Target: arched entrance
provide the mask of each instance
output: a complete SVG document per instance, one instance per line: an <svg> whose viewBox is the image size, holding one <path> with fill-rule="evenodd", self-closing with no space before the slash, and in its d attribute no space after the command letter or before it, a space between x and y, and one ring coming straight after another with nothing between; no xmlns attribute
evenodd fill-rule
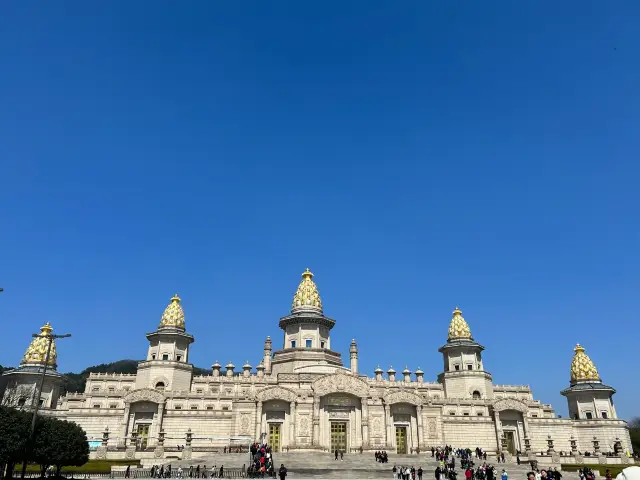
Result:
<svg viewBox="0 0 640 480"><path fill-rule="evenodd" d="M156 446L158 434L162 428L165 398L164 394L153 389L144 388L132 391L125 395L123 399L125 403L125 412L121 429L120 442L123 446L128 441L129 446L134 446L131 442L135 441L135 448L139 450L144 450Z"/></svg>
<svg viewBox="0 0 640 480"><path fill-rule="evenodd" d="M499 451L515 455L517 451L521 451L525 450L525 439L528 434L527 414L528 408L526 404L516 399L499 399L494 402L493 407L494 419L496 431L496 442Z"/></svg>
<svg viewBox="0 0 640 480"><path fill-rule="evenodd" d="M295 418L296 402L297 398L296 394L291 390L281 387L271 387L259 392L256 397L258 402L257 407L256 430L255 435L256 439L260 439L263 435L275 452L279 452L286 448L292 448L296 443Z"/></svg>
<svg viewBox="0 0 640 480"><path fill-rule="evenodd" d="M422 399L417 395L410 392L402 391L398 391L390 394L384 397L385 414L387 425L387 444L399 454L410 454L418 451L424 442L424 438L422 416Z"/></svg>

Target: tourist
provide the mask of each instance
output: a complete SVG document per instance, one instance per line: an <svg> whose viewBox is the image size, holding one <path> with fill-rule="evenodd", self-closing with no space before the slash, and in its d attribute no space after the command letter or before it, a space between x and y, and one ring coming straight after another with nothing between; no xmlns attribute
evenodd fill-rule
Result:
<svg viewBox="0 0 640 480"><path fill-rule="evenodd" d="M506 469L502 469L501 478L501 480L508 480L508 475L506 471L504 470Z"/></svg>
<svg viewBox="0 0 640 480"><path fill-rule="evenodd" d="M536 480L536 474L532 471L531 471L527 473L527 480Z"/></svg>
<svg viewBox="0 0 640 480"><path fill-rule="evenodd" d="M287 474L287 470L284 465L285 464L281 464L281 466L278 472L278 473L280 480L285 480L285 478Z"/></svg>
<svg viewBox="0 0 640 480"><path fill-rule="evenodd" d="M420 465L417 471L418 479L418 480L422 480L423 471Z"/></svg>
<svg viewBox="0 0 640 480"><path fill-rule="evenodd" d="M337 448L335 451L335 460L338 460L338 457L339 453Z"/></svg>

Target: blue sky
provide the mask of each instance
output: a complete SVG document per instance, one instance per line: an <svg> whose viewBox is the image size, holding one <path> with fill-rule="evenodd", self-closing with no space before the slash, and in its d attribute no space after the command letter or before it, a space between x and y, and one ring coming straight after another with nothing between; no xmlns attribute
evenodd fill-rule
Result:
<svg viewBox="0 0 640 480"><path fill-rule="evenodd" d="M440 353L454 306L460 305L477 341L486 346L485 365L498 384L531 384L537 397L566 415L566 403L558 392L567 386L573 346L580 341L594 360L605 382L615 387L618 412L624 417L636 416L640 385L628 375L636 369L639 229L637 187L639 167L640 4L632 2L235 2L5 2L0 7L0 226L0 318L4 339L0 364L17 365L34 331L46 321L74 337L59 342L60 371L77 371L88 365L146 355L145 333L154 330L171 295L180 292L189 330L196 338L191 357L195 364L259 362L267 334L281 347L278 319L289 312L292 295L306 266L315 273L327 315L337 320L331 343L347 359L351 337L359 341L361 371L421 366L431 382L442 369Z"/></svg>

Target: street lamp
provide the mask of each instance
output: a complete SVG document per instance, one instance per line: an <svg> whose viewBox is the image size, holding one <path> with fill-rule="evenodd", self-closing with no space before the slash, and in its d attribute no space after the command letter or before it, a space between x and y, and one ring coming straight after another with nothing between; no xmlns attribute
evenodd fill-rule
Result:
<svg viewBox="0 0 640 480"><path fill-rule="evenodd" d="M21 478L25 478L28 456L27 454L33 445L35 430L35 426L40 402L39 402L45 379L47 369L50 357L51 347L54 340L58 339L71 337L71 334L67 334L57 335L49 333L48 334L36 333L31 336L35 338L42 337L49 339L47 349L47 351L43 368L38 387L34 391L32 401L33 411L28 442L22 467Z"/></svg>

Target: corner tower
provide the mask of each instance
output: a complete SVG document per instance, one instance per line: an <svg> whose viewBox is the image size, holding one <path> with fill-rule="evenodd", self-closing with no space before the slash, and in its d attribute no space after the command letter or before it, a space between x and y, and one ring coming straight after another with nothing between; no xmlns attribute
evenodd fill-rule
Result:
<svg viewBox="0 0 640 480"><path fill-rule="evenodd" d="M567 398L570 418L575 419L616 419L617 415L612 399L615 389L602 383L599 373L594 364L581 345L577 344L574 350L574 356L571 364L570 375L570 387L560 393Z"/></svg>
<svg viewBox="0 0 640 480"><path fill-rule="evenodd" d="M49 357L46 367L45 379L39 399L35 400L39 403L39 408L47 409L56 408L57 401L61 394L64 381L62 376L56 371L57 365L57 352L55 340L49 337L54 330L48 321L40 329L40 334L35 336L28 347L18 368L5 372L2 376L0 382L0 394L1 404L21 409L27 409L32 407L37 386L45 366L47 351L51 342Z"/></svg>
<svg viewBox="0 0 640 480"><path fill-rule="evenodd" d="M317 286L313 280L313 274L308 268L302 274L302 279L293 297L291 314L280 319L279 325L283 332L283 348L275 352L271 364L272 373L333 373L336 369L343 367L340 353L331 350L330 332L336 321L324 316L322 303Z"/></svg>
<svg viewBox="0 0 640 480"><path fill-rule="evenodd" d="M438 377L438 381L444 385L445 395L448 398L493 399L492 376L484 368L482 357L483 346L474 341L469 326L462 315L462 311L457 307L453 310L453 316L449 326L447 343L438 350L443 354L444 370Z"/></svg>
<svg viewBox="0 0 640 480"><path fill-rule="evenodd" d="M194 342L194 337L185 332L185 317L179 296L177 294L172 297L161 318L160 323L156 331L145 335L149 341L147 359L139 363L136 381L136 388L153 388L163 391L186 391L190 390L193 366L188 362L190 345Z"/></svg>

